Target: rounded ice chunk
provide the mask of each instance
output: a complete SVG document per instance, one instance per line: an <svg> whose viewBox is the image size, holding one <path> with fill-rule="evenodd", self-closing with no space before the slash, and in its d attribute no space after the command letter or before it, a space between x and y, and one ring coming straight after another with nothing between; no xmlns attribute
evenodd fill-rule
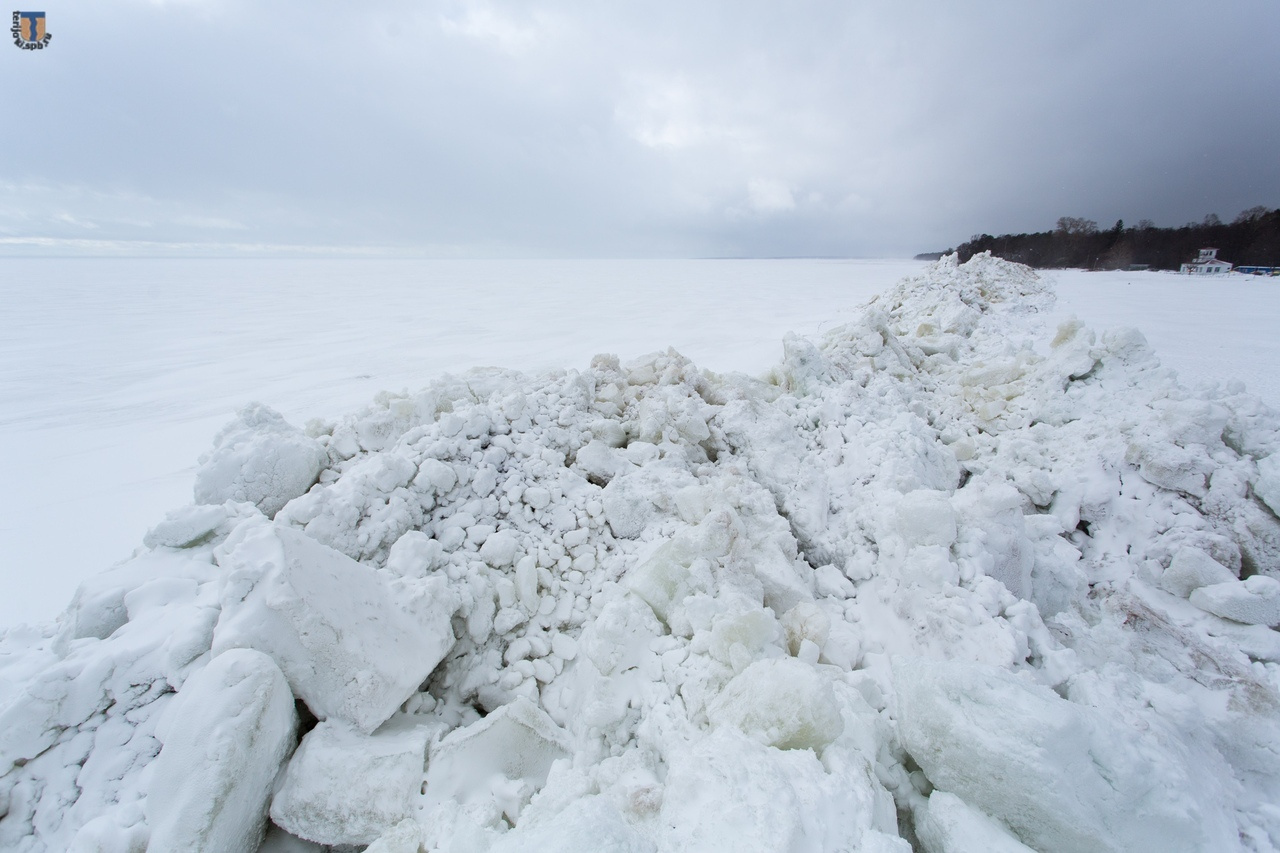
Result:
<svg viewBox="0 0 1280 853"><path fill-rule="evenodd" d="M232 649L218 656L185 683L158 726L157 735L164 745L154 763L145 809L152 833L147 849L153 853L169 851L216 850L231 853L254 853L262 841L272 783L292 746L297 723L293 699L282 671L269 656L251 649Z"/></svg>
<svg viewBox="0 0 1280 853"><path fill-rule="evenodd" d="M297 428L287 423L281 415L265 405L255 403L247 406L215 437L213 450L202 458L196 477L194 496L197 504L220 504L228 500L253 502L266 516L273 517L289 501L305 493L315 482L328 456L324 447Z"/></svg>
<svg viewBox="0 0 1280 853"><path fill-rule="evenodd" d="M451 466L437 459L427 458L420 463L418 473L413 481L416 486L422 487L441 495L450 491L457 484L457 474Z"/></svg>
<svg viewBox="0 0 1280 853"><path fill-rule="evenodd" d="M1172 594L1187 598L1197 589L1211 585L1234 582L1236 578L1234 574L1203 551L1195 548L1183 547L1174 555L1169 567L1160 578L1159 583L1160 588Z"/></svg>
<svg viewBox="0 0 1280 853"><path fill-rule="evenodd" d="M714 727L730 726L739 730L754 740L781 749L810 749L819 752L843 733L844 725L831 683L811 666L793 658L773 658L754 662L730 681L708 707L708 716Z"/></svg>
<svg viewBox="0 0 1280 853"><path fill-rule="evenodd" d="M1280 516L1280 454L1273 454L1257 461L1258 475L1253 485L1254 492L1275 515Z"/></svg>
<svg viewBox="0 0 1280 853"><path fill-rule="evenodd" d="M328 845L370 844L413 814L423 780L429 729L414 725L412 719L400 714L369 736L340 721L323 721L305 736L288 765L282 783L271 804L270 817L279 826L301 838Z"/></svg>
<svg viewBox="0 0 1280 853"><path fill-rule="evenodd" d="M1191 603L1203 610L1232 621L1254 625L1280 626L1280 581L1267 576L1255 575L1243 581L1233 580L1201 587L1190 594Z"/></svg>
<svg viewBox="0 0 1280 853"><path fill-rule="evenodd" d="M411 530L402 535L389 549L386 567L395 574L407 578L417 578L424 577L435 568L444 550L440 543L419 530Z"/></svg>
<svg viewBox="0 0 1280 853"><path fill-rule="evenodd" d="M635 468L621 453L602 440L594 439L577 451L576 464L589 478L606 483L619 474Z"/></svg>
<svg viewBox="0 0 1280 853"><path fill-rule="evenodd" d="M499 568L509 566L514 563L518 552L519 543L515 535L509 531L503 530L494 533L487 537L479 552L482 559L491 566Z"/></svg>

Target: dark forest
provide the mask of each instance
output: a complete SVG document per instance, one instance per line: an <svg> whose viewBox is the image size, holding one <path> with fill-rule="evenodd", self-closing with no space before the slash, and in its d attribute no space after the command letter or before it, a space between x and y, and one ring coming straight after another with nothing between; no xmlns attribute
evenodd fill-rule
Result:
<svg viewBox="0 0 1280 853"><path fill-rule="evenodd" d="M1199 249L1206 247L1219 248L1218 257L1237 265L1280 266L1280 209L1254 207L1242 212L1230 223L1224 223L1212 213L1202 221L1172 228L1158 228L1149 220L1142 220L1134 227L1127 227L1121 219L1111 228L1100 230L1095 221L1063 216L1052 231L994 236L982 233L946 253L926 253L916 258L929 259L957 251L962 262L983 251L989 251L996 256L1037 268L1127 269L1133 266L1145 266L1153 269L1176 270L1184 263L1194 260Z"/></svg>

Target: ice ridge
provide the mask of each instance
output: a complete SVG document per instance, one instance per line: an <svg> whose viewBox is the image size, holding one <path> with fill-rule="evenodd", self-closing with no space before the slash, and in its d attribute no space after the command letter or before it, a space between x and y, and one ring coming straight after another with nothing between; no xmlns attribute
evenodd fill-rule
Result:
<svg viewBox="0 0 1280 853"><path fill-rule="evenodd" d="M437 380L416 395L381 395L367 411L298 429L261 404L245 408L203 459L194 502L158 523L135 556L85 583L56 624L0 633L0 849L20 851L283 850L456 851L1015 851L1272 851L1280 848L1280 418L1255 398L1229 389L1186 390L1134 330L1044 329L1053 289L1029 269L981 254L964 264L949 256L868 303L854 321L812 341L788 335L780 364L763 378L705 372L673 351L537 377L489 369Z"/></svg>

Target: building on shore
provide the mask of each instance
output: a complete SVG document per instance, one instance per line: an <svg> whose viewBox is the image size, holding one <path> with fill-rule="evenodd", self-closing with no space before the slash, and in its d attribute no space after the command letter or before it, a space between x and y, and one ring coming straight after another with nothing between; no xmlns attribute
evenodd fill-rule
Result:
<svg viewBox="0 0 1280 853"><path fill-rule="evenodd" d="M1180 272L1184 274L1199 275L1206 275L1230 272L1233 266L1231 263L1217 258L1218 248L1201 248L1196 260L1190 263L1181 264Z"/></svg>

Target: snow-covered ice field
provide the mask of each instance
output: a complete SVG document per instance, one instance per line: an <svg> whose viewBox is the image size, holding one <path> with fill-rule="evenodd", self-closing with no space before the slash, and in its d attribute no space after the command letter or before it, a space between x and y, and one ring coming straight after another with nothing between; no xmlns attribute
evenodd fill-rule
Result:
<svg viewBox="0 0 1280 853"><path fill-rule="evenodd" d="M475 261L13 259L0 261L4 292L0 341L0 464L6 486L0 495L0 566L7 591L0 599L0 626L49 619L62 610L79 580L129 555L165 511L190 500L196 460L233 413L250 400L267 403L300 426L313 417L334 417L367 404L382 390L416 390L443 373L490 365L537 372L561 368L584 369L595 353L610 352L628 358L671 346L709 369L758 373L776 361L785 332L812 333L848 317L854 307L922 266L910 261Z"/></svg>
<svg viewBox="0 0 1280 853"><path fill-rule="evenodd" d="M0 626L50 619L59 612L80 580L129 555L162 513L189 500L197 458L231 414L248 401L266 402L299 426L315 416L332 418L366 404L381 390L416 390L437 375L489 364L535 372L559 368L582 369L597 352L628 358L672 346L703 368L757 374L777 361L783 333L813 334L847 319L858 305L924 265L918 262L818 260L546 261L7 259L0 262L0 471L0 569L7 594L0 598ZM1241 381L1274 406L1280 401L1280 282L1235 277L1197 280L1170 274L1057 271L1044 274L1059 287L1055 317L1075 313L1094 327L1137 326L1185 381Z"/></svg>
<svg viewBox="0 0 1280 853"><path fill-rule="evenodd" d="M495 853L546 850L964 853L971 851L1278 851L1280 836L1280 417L1234 377L1276 402L1267 372L1277 303L1269 281L1032 271L984 256L967 263L757 262L466 264L88 262L57 264L43 289L37 264L13 265L14 338L6 341L5 468L25 477L7 490L29 548L6 582L47 581L101 525L149 527L135 556L85 580L57 624L0 632L0 848L21 851L314 851ZM141 460L179 451L208 453L133 479ZM123 511L163 495L174 512L125 521ZM346 415L378 386L409 388ZM435 376L485 362L520 368Z"/></svg>

